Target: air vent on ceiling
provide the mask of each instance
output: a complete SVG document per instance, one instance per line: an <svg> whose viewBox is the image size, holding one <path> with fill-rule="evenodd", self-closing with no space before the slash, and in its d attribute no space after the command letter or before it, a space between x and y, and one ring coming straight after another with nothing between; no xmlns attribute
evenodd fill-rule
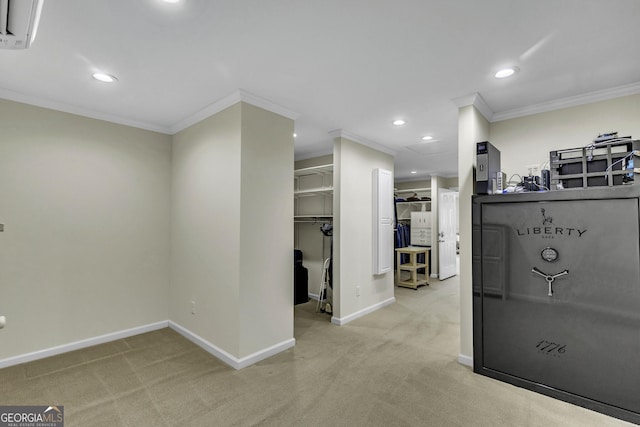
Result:
<svg viewBox="0 0 640 427"><path fill-rule="evenodd" d="M24 49L28 48L35 37L42 7L43 0L0 0L0 49Z"/></svg>

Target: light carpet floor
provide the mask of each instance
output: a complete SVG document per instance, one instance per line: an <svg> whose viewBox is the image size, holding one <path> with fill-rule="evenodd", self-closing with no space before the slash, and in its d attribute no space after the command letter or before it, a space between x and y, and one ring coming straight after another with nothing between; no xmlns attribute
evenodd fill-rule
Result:
<svg viewBox="0 0 640 427"><path fill-rule="evenodd" d="M165 329L29 363L0 370L0 405L65 405L65 426L456 426L619 426L631 424L573 405L477 375L457 362L459 343L458 280L453 278L416 290L396 288L396 303L341 327L330 324L328 315L315 312L315 301L295 307L295 348L237 372L171 330Z"/></svg>

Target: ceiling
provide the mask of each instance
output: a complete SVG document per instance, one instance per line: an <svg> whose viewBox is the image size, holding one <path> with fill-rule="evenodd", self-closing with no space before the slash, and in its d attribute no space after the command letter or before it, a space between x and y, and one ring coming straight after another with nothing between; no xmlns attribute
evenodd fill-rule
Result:
<svg viewBox="0 0 640 427"><path fill-rule="evenodd" d="M156 0L45 0L36 40L28 50L0 50L0 97L170 133L176 125L240 89L300 114L296 122L296 159L332 152L331 132L338 129L396 153L396 178L402 180L457 175L457 99L477 92L486 103L487 111L500 118L555 101L615 88L617 93L640 92L640 1L636 0L325 0L184 0L175 5ZM509 79L496 79L493 75L501 66L516 65L521 70ZM113 74L119 79L114 85L97 82L90 75L97 70ZM408 123L398 128L391 123L401 117ZM434 136L431 142L422 142L422 135Z"/></svg>

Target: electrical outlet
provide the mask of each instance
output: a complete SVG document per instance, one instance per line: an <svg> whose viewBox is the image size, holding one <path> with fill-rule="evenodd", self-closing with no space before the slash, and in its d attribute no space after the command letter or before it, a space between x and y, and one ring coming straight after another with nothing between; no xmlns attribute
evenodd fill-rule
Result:
<svg viewBox="0 0 640 427"><path fill-rule="evenodd" d="M531 164L533 165L527 165L526 167L528 171L529 176L538 176L539 174L539 165L535 164Z"/></svg>
<svg viewBox="0 0 640 427"><path fill-rule="evenodd" d="M361 293L361 289L360 286L356 286L356 297L359 297Z"/></svg>
<svg viewBox="0 0 640 427"><path fill-rule="evenodd" d="M191 301L191 314L195 315L196 313L196 303L195 301Z"/></svg>

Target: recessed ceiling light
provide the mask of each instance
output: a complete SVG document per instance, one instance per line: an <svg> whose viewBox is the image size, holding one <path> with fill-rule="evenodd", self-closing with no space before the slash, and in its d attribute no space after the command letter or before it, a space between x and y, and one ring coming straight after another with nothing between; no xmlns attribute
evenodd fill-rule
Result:
<svg viewBox="0 0 640 427"><path fill-rule="evenodd" d="M293 137L296 138L297 137L297 133L293 133Z"/></svg>
<svg viewBox="0 0 640 427"><path fill-rule="evenodd" d="M401 126L405 124L406 123L405 121L401 119L398 119L393 121L393 125L397 126Z"/></svg>
<svg viewBox="0 0 640 427"><path fill-rule="evenodd" d="M511 66L513 67L508 67L500 70L495 73L495 77L500 79L509 77L513 75L520 70L519 69L519 68L515 66Z"/></svg>
<svg viewBox="0 0 640 427"><path fill-rule="evenodd" d="M97 73L93 73L92 77L97 80L102 82L109 83L117 82L119 80L114 76L106 73L102 73L98 72Z"/></svg>
<svg viewBox="0 0 640 427"><path fill-rule="evenodd" d="M421 139L424 141L428 141L433 139L433 137L431 136L425 135L427 136L423 136Z"/></svg>
<svg viewBox="0 0 640 427"><path fill-rule="evenodd" d="M409 173L413 174L417 174L417 171L412 171Z"/></svg>
<svg viewBox="0 0 640 427"><path fill-rule="evenodd" d="M166 3L178 3L182 0L162 0Z"/></svg>

